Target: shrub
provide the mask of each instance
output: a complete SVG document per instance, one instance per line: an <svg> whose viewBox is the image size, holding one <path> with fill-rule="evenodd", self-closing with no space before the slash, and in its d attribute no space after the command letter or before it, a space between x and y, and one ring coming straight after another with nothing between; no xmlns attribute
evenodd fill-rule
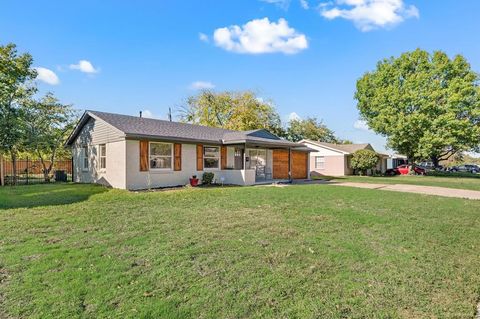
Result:
<svg viewBox="0 0 480 319"><path fill-rule="evenodd" d="M367 169L372 169L376 167L377 164L379 159L377 153L371 150L363 149L365 150L359 150L354 153L351 160L351 167L354 169L359 171L361 175L366 174Z"/></svg>
<svg viewBox="0 0 480 319"><path fill-rule="evenodd" d="M211 185L213 182L214 177L214 173L210 172L204 172L202 176L202 184L207 185Z"/></svg>

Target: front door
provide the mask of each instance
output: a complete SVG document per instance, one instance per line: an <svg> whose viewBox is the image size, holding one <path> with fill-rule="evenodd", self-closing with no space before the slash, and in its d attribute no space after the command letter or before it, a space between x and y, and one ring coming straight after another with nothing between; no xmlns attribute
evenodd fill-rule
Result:
<svg viewBox="0 0 480 319"><path fill-rule="evenodd" d="M242 170L243 168L244 158L244 150L241 148L235 148L234 153L234 169L237 170Z"/></svg>

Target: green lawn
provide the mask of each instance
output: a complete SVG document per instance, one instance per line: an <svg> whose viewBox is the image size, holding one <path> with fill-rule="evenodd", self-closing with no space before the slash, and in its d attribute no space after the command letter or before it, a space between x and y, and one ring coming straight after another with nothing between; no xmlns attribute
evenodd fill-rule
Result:
<svg viewBox="0 0 480 319"><path fill-rule="evenodd" d="M285 187L235 187L135 193L85 185L39 185L0 189L0 318L190 318L473 318L480 296L480 201L474 201L361 189L323 185L304 185Z"/></svg>
<svg viewBox="0 0 480 319"><path fill-rule="evenodd" d="M325 177L324 179L341 181L370 183L389 184L408 184L430 186L435 186L459 189L475 190L480 191L480 178L452 177L422 176L405 176L383 177L359 176L347 176L343 177Z"/></svg>

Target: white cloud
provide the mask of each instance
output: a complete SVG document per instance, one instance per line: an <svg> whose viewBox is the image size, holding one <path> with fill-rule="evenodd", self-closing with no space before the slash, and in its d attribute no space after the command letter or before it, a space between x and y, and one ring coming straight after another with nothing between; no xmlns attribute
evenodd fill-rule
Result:
<svg viewBox="0 0 480 319"><path fill-rule="evenodd" d="M211 89L215 88L215 86L213 83L206 81L196 81L192 83L191 82L190 89L196 90L200 90Z"/></svg>
<svg viewBox="0 0 480 319"><path fill-rule="evenodd" d="M151 112L151 111L147 109L148 110L143 110L142 113L142 117L146 118L157 119L159 118Z"/></svg>
<svg viewBox="0 0 480 319"><path fill-rule="evenodd" d="M290 2L290 0L260 0L260 1L272 4L274 4L280 8L286 10L288 9Z"/></svg>
<svg viewBox="0 0 480 319"><path fill-rule="evenodd" d="M370 131L370 129L367 124L366 121L362 120L358 120L354 122L353 127L356 129L366 131Z"/></svg>
<svg viewBox="0 0 480 319"><path fill-rule="evenodd" d="M68 67L70 67L70 69L78 70L84 73L92 74L94 73L98 73L99 70L95 68L94 67L90 61L86 60L81 60L77 63L79 64L72 64Z"/></svg>
<svg viewBox="0 0 480 319"><path fill-rule="evenodd" d="M214 35L215 44L223 49L237 53L252 54L274 53L279 52L286 54L294 54L308 47L308 42L305 35L298 32L289 26L287 21L282 18L275 22L270 22L268 18L250 20L244 26L233 25L229 27L220 28L215 30Z"/></svg>
<svg viewBox="0 0 480 319"><path fill-rule="evenodd" d="M60 83L58 76L51 70L43 67L36 67L37 75L37 79L51 85L56 85Z"/></svg>
<svg viewBox="0 0 480 319"><path fill-rule="evenodd" d="M203 42L209 42L209 38L208 35L205 34L200 32L199 35L199 39Z"/></svg>
<svg viewBox="0 0 480 319"><path fill-rule="evenodd" d="M301 120L301 117L295 112L293 112L289 114L288 117L288 121L299 120Z"/></svg>
<svg viewBox="0 0 480 319"><path fill-rule="evenodd" d="M300 4L303 9L308 10L309 8L309 4L307 0L300 0Z"/></svg>
<svg viewBox="0 0 480 319"><path fill-rule="evenodd" d="M342 18L353 21L357 28L363 31L368 31L382 27L385 28L393 26L411 17L419 18L419 10L413 5L406 5L403 0L336 0L335 2L325 3L321 3L318 7L322 16L328 19Z"/></svg>

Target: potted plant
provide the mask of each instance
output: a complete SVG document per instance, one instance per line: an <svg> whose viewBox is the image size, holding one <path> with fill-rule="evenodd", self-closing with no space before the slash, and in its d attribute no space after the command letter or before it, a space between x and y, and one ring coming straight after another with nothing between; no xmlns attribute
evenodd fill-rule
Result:
<svg viewBox="0 0 480 319"><path fill-rule="evenodd" d="M193 175L190 179L189 177L190 185L193 187L199 186L198 185L199 180L196 175Z"/></svg>

